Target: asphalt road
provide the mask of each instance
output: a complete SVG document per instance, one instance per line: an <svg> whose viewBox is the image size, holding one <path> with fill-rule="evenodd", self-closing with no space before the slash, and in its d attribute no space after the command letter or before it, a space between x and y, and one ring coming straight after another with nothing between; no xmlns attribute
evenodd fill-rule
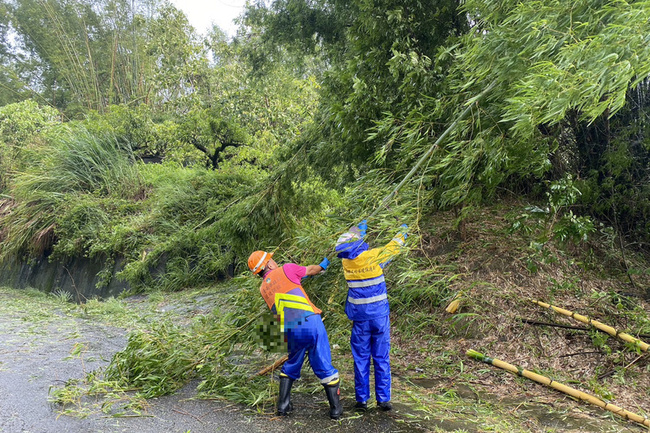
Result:
<svg viewBox="0 0 650 433"><path fill-rule="evenodd" d="M282 418L260 412L255 409L220 401L195 399L194 384L190 384L175 394L151 400L142 416L114 417L98 411L90 411L86 417L62 415L62 407L49 401L49 392L52 387L61 387L67 380L83 378L86 373L107 365L113 354L125 347L127 332L123 329L108 327L100 323L41 309L37 312L5 309L1 306L10 294L0 292L0 433L59 433L118 432L141 433L193 433L222 432L227 433L333 431L364 432L419 432L424 430L402 413L409 408L397 405L396 410L388 413L372 410L362 415L354 413L351 407L355 402L344 400L345 414L341 421L331 421L327 415L328 408L324 395L294 395L295 412L290 416Z"/></svg>

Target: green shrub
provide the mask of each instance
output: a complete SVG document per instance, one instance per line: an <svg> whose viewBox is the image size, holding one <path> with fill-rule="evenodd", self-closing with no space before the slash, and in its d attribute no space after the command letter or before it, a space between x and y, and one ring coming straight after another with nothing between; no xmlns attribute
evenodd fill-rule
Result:
<svg viewBox="0 0 650 433"><path fill-rule="evenodd" d="M20 102L0 107L0 193L8 186L9 180L16 172L23 169L28 161L38 158L37 145L42 134L56 125L60 124L58 111L48 106L41 107L35 102L31 100L27 100Z"/></svg>
<svg viewBox="0 0 650 433"><path fill-rule="evenodd" d="M82 129L69 129L51 137L51 141L41 161L31 166L15 178L10 192L14 200L10 211L0 215L0 226L7 228L2 242L1 259L11 255L28 253L33 256L39 256L49 252L56 242L59 226L57 222L65 221L68 226L77 223L87 231L89 222L105 221L107 217L101 216L99 210L93 208L93 197L97 200L102 197L136 197L142 195L141 180L130 147L119 143L114 136L108 135L99 136ZM76 205L83 196L82 204ZM95 216L90 217L89 211Z"/></svg>

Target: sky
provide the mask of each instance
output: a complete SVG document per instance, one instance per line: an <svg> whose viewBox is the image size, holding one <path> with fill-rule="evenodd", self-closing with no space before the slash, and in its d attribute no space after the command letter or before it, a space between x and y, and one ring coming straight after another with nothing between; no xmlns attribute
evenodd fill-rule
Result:
<svg viewBox="0 0 650 433"><path fill-rule="evenodd" d="M191 25L200 33L204 34L211 26L213 22L226 32L228 36L235 36L236 25L231 21L242 13L246 0L171 0L171 3L186 14Z"/></svg>

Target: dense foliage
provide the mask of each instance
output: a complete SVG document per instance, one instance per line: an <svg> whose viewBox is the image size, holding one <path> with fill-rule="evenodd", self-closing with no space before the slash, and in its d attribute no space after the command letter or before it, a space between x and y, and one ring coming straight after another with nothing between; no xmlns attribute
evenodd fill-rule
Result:
<svg viewBox="0 0 650 433"><path fill-rule="evenodd" d="M614 227L620 242L648 252L649 170L648 108L650 9L648 1L532 1L448 0L367 2L282 0L251 3L246 10L238 35L229 41L217 26L205 35L198 35L181 12L166 2L155 0L133 2L94 0L5 1L1 1L0 51L3 55L0 95L0 235L3 257L62 259L82 255L112 262L124 258L123 277L134 287L180 288L200 285L242 268L249 250L279 246L296 259L314 259L330 250L335 233L375 211L379 232L389 228L393 217L416 224L425 212L455 208L459 224L479 203L509 194L533 201L555 227L546 232L570 242L582 242L599 228ZM432 156L388 204L381 201L436 142ZM468 106L472 108L465 119L458 117Z"/></svg>
<svg viewBox="0 0 650 433"><path fill-rule="evenodd" d="M650 1L599 0L516 1L512 0L282 0L250 2L237 36L229 40L218 27L199 36L182 13L164 0L0 0L0 260L63 260L84 256L105 264L99 284L121 277L135 290L176 290L209 286L217 280L242 274L252 249L278 250L276 258L310 265L331 254L336 235L368 215L373 246L391 238L397 225L410 224L409 245L423 248L395 260L388 271L396 283L390 294L395 317L415 334L438 318L429 313L454 296L453 286L461 273L476 267L489 273L492 258L449 270L435 261L437 253L422 253L434 230L452 246L464 236L464 222L474 219L479 236L518 237L517 259L532 276L544 265L566 257L555 248L584 249L586 260L598 253L588 243L595 235L608 240L608 247L650 253ZM218 311L187 324L157 321L154 330L133 331L125 350L115 355L105 374L117 390L138 389L146 398L172 392L199 375L203 391L254 404L271 394L271 381L250 377L250 366L232 365L230 355L243 347L256 356L253 327L256 311L266 310L253 278L232 278L227 293L219 293ZM312 298L335 323L344 323L344 282L334 259L330 272L305 282ZM519 210L499 219L507 228L491 229L493 215L479 215L482 204L512 197ZM327 325L332 341L347 341L346 328ZM468 315L458 314L449 329L472 327ZM498 241L486 239L481 247L498 256ZM633 269L622 255L621 271L633 282ZM436 215L444 212L452 227L438 228ZM454 291L469 299L474 283ZM113 276L114 264L121 263L121 271Z"/></svg>

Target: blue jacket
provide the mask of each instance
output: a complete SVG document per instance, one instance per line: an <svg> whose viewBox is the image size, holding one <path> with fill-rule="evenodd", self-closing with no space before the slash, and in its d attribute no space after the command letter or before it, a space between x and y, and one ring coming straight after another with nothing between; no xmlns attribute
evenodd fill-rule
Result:
<svg viewBox="0 0 650 433"><path fill-rule="evenodd" d="M348 285L348 295L345 307L345 311L349 319L355 321L362 321L387 316L390 312L383 269L400 251L400 247L405 243L405 236L399 232L388 244L381 248L368 249L368 244L360 240L346 243L337 247L338 257L342 258L343 271Z"/></svg>

